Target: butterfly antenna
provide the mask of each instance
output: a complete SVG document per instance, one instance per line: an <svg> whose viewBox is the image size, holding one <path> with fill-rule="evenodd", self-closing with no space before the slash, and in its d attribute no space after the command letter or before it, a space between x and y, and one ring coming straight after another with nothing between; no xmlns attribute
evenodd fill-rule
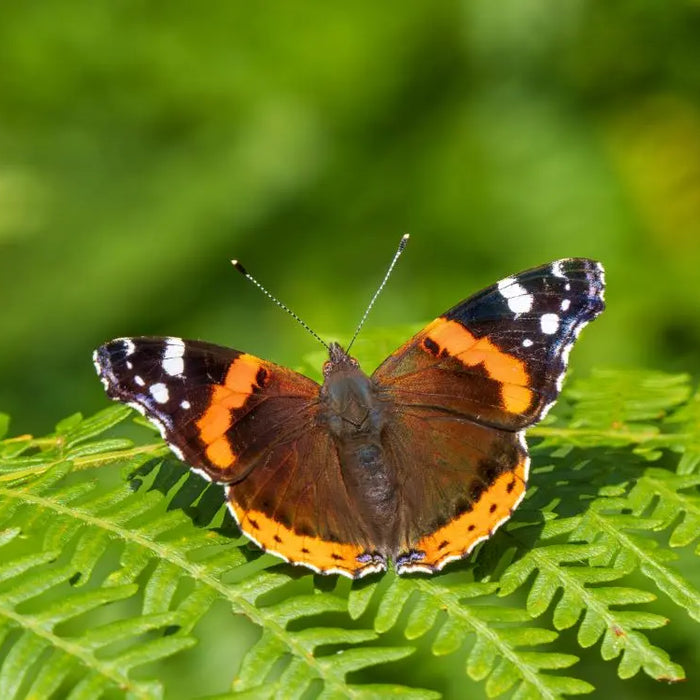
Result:
<svg viewBox="0 0 700 700"><path fill-rule="evenodd" d="M346 350L349 353L351 347L354 343L370 312L378 297L388 280L401 254L405 248L409 238L409 234L405 234L401 239L395 254L389 266L381 283L377 289L365 311L351 340Z"/></svg>
<svg viewBox="0 0 700 700"><path fill-rule="evenodd" d="M264 287L249 273L238 260L232 260L231 262L235 269L239 272L251 282L279 307L289 314L293 318L326 348L330 351L329 345L316 333L295 313L288 307L273 295Z"/></svg>

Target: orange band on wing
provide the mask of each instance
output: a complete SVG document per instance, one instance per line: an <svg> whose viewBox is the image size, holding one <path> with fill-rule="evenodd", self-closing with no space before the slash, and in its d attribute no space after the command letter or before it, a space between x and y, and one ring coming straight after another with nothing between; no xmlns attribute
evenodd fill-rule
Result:
<svg viewBox="0 0 700 700"><path fill-rule="evenodd" d="M232 425L232 411L243 406L258 385L257 377L263 363L251 355L241 354L230 365L223 384L214 386L211 394L209 406L196 423L200 438L207 447L206 454L213 464L219 467L227 467L232 465L236 458L225 434Z"/></svg>
<svg viewBox="0 0 700 700"><path fill-rule="evenodd" d="M532 394L528 386L529 376L524 363L515 357L502 351L485 337L477 338L458 322L441 318L437 318L424 330L430 339L449 354L468 366L483 365L490 378L502 384L501 393L504 408L511 413L522 413L531 405Z"/></svg>
<svg viewBox="0 0 700 700"><path fill-rule="evenodd" d="M423 557L403 566L401 571L441 569L448 562L466 556L478 542L487 538L503 523L508 519L521 500L525 492L529 459L524 455L516 468L501 475L489 488L484 491L471 510L456 517L450 522L433 533L424 537L412 545L412 549L425 553Z"/></svg>
<svg viewBox="0 0 700 700"><path fill-rule="evenodd" d="M333 542L310 535L302 535L282 525L260 511L243 509L228 495L228 504L242 531L267 552L281 557L292 564L302 564L321 572L342 574L354 578L386 568L385 564L376 558L357 559L367 552L364 547L353 544Z"/></svg>
<svg viewBox="0 0 700 700"><path fill-rule="evenodd" d="M216 466L221 467L228 467L234 464L236 457L231 448L228 438L224 434L207 446L206 451L207 458Z"/></svg>

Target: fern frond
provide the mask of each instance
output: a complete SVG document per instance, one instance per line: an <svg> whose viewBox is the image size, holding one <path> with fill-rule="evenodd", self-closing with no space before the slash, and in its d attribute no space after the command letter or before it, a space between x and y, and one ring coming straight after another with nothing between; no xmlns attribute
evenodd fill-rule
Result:
<svg viewBox="0 0 700 700"><path fill-rule="evenodd" d="M665 422L665 426L677 431L672 434L673 442L670 448L681 455L677 470L681 474L695 473L700 465L700 390L692 396L688 402L672 414Z"/></svg>
<svg viewBox="0 0 700 700"><path fill-rule="evenodd" d="M684 375L600 372L568 389L569 415L534 428L533 471L526 501L508 522L467 561L433 577L398 578L391 573L369 582L332 581L304 574L267 555L255 557L224 514L221 492L162 457L168 452L160 440L141 445L100 435L132 413L118 405L85 420L77 414L61 422L53 435L36 439L26 436L0 440L0 697L96 697L119 689L136 697L158 697L165 690L147 665L189 648L196 639L198 623L218 600L262 629L261 637L248 648L229 691L219 697L437 697L435 692L407 685L358 681L371 669L409 657L419 639L433 656L453 655L466 675L482 684L489 698L512 692L515 698L553 698L590 692L593 685L566 672L579 659L561 648L559 632L574 628L580 649L598 645L602 660L616 660L618 675L625 679L641 671L654 678L679 681L685 671L654 643L654 630L669 621L654 605L658 596L668 597L678 614L692 621L700 620L700 591L675 550L697 546L699 524L700 400ZM121 469L125 483L109 488L101 476ZM408 643L394 644L398 630ZM0 415L0 433L8 422Z"/></svg>
<svg viewBox="0 0 700 700"><path fill-rule="evenodd" d="M322 614L345 613L346 602L339 595L316 593L284 595L291 582L290 576L251 570L240 536L233 540L212 530L197 528L181 509L167 509L195 483L197 501L201 496L202 483L179 468L174 481L171 468L153 460L164 451L161 443L134 448L129 441L94 440L95 436L131 413L117 406L84 421L78 415L61 422L53 436L36 440L23 438L0 463L0 530L31 538L38 551L33 559L7 559L0 572L10 586L7 599L0 596L0 617L35 632L17 640L4 660L0 681L0 697L14 698L20 687L39 687L47 698L70 687L72 696L95 698L114 686L126 689L135 697L155 697L162 693L159 682L133 681L130 670L184 650L194 643L191 632L215 600L227 600L234 612L243 614L267 632L249 652L233 690L274 693L276 687L286 687L290 697L303 694L317 682L331 695L351 692L361 698L373 692L345 681L348 672L406 657L415 650L409 647L367 645L378 636L373 631L309 625L306 620ZM69 649L52 630L54 626L95 611L105 604L134 597L139 605L129 616L86 630L72 638ZM125 484L106 492L79 472L106 463L120 465L127 474L137 474L140 491ZM11 607L55 587L62 587L60 605L44 607L35 618L18 618ZM100 647L126 637L135 637L132 644L112 659L99 659ZM437 697L433 692L387 684L386 693L406 693L412 697ZM30 566L37 569L36 576L26 580L14 575ZM59 553L63 564L51 576L46 572ZM37 667L40 655L50 654L53 665ZM330 644L338 649L333 655L319 654ZM185 583L190 588L186 597L176 595ZM144 634L158 628L161 634L155 639ZM40 623L48 630L44 636L35 634ZM271 596L283 597L275 602L262 602ZM280 673L280 656L288 660ZM268 567L278 562L269 556Z"/></svg>
<svg viewBox="0 0 700 700"><path fill-rule="evenodd" d="M591 692L594 688L585 681L568 676L552 675L548 671L566 668L577 662L574 655L531 649L552 642L559 636L554 631L530 625L531 616L525 609L494 605L492 595L498 588L498 584L461 581L447 575L436 579L391 577L390 582L370 585L357 596L351 593L349 603L353 615L360 616L372 600L368 592L380 595L375 621L377 632L385 632L395 626L402 613L409 612L403 632L407 638L414 639L433 633L432 653L439 656L454 653L469 639L474 641L465 661L465 671L473 680L486 681L486 692L489 697L496 697L514 688L518 698L558 698L565 694L573 695Z"/></svg>
<svg viewBox="0 0 700 700"><path fill-rule="evenodd" d="M574 382L572 386L567 388L566 397L573 402L573 409L565 425L543 425L533 428L529 434L544 437L543 448L565 444L570 447L602 447L621 448L632 446L635 453L652 460L660 456L659 447L669 446L666 438L658 439L662 429L659 422L687 400L691 392L688 374L669 375L658 372L632 371L594 370L590 377Z"/></svg>
<svg viewBox="0 0 700 700"><path fill-rule="evenodd" d="M648 514L650 518L658 521L657 530L670 530L669 543L671 547L681 547L690 545L700 537L700 498L697 494L697 488L700 484L700 474L677 474L663 469L647 468L632 488L627 498L627 502L635 515Z"/></svg>
<svg viewBox="0 0 700 700"><path fill-rule="evenodd" d="M0 572L0 628L3 638L12 638L12 645L0 668L0 697L9 699L22 696L47 698L61 689L67 678L80 668L83 683L89 687L94 697L111 688L127 691L137 698L150 698L159 692L159 684L132 679L131 672L138 667L194 645L195 640L184 635L141 642L135 655L131 647L116 654L104 654L105 650L117 641L131 643L148 634L176 623L176 615L140 616L96 627L77 637L60 631L62 626L102 607L133 596L137 590L136 584L79 592L70 592L70 582L75 570L70 564L60 564L60 551L44 551L15 557L5 551L15 549L21 536L20 528L6 529L0 534L0 556L3 562Z"/></svg>
<svg viewBox="0 0 700 700"><path fill-rule="evenodd" d="M536 547L508 568L501 578L500 595L509 595L532 579L527 599L527 610L534 617L542 615L553 603L558 592L562 594L555 606L552 623L559 630L570 628L581 620L577 640L584 649L602 640L601 654L606 661L622 655L618 674L623 678L634 676L641 668L655 678L665 677L679 680L684 678L683 668L670 662L667 653L652 645L640 629L653 629L665 625L668 621L659 615L633 610L615 610L613 606L647 603L655 600L656 596L648 592L628 587L601 585L620 580L632 570L637 562L630 561L630 556L619 556L614 566L597 566L595 562L612 557L623 548L619 541L612 543L605 537L603 542L590 531L590 523L585 522L586 516L568 519L571 541L591 539L595 544L558 544ZM542 540L561 535L563 523L558 521L550 533L546 524L541 535ZM622 523L619 516L614 521L606 522L606 527L634 527L635 518ZM640 523L641 530L647 523Z"/></svg>

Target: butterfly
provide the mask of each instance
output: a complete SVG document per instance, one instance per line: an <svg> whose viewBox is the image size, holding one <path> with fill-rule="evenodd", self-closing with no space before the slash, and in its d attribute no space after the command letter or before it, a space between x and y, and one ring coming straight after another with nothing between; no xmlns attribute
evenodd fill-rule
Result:
<svg viewBox="0 0 700 700"><path fill-rule="evenodd" d="M93 362L110 398L132 406L155 424L175 455L203 477L225 486L227 504L241 531L265 551L318 572L358 578L393 567L399 574L440 571L450 561L465 557L509 518L524 496L530 461L523 431L545 417L560 392L570 351L582 328L604 310L604 271L600 262L569 257L506 278L452 307L391 354L370 376L338 343L329 344L321 385L303 375L241 351L199 341L168 337L132 337L115 339L96 349Z"/></svg>

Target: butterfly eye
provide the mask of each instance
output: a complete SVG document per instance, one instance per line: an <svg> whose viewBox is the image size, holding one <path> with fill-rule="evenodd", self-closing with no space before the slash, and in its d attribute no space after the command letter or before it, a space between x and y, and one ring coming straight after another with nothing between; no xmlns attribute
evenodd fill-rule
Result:
<svg viewBox="0 0 700 700"><path fill-rule="evenodd" d="M323 365L322 370L324 377L328 376L331 370L332 365L331 361L327 360L329 361L325 361Z"/></svg>

